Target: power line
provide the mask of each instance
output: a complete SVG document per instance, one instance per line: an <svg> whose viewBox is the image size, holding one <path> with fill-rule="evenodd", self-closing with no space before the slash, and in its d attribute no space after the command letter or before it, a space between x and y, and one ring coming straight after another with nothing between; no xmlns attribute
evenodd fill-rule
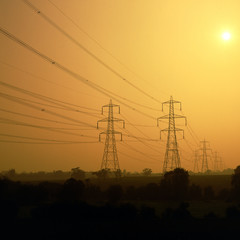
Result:
<svg viewBox="0 0 240 240"><path fill-rule="evenodd" d="M22 93L38 99L60 106L61 107L51 106L53 105L48 105L44 104L47 106L58 108L66 110L70 110L76 112L85 113L87 113L78 109L75 109L71 107L66 107L65 105L68 105L75 106L75 107L87 109L92 111L99 112L98 110L81 106L70 103L52 98L47 96L30 91L7 83L2 81L0 81L0 84L6 87ZM89 113L92 114L94 113ZM39 102L38 104L40 104ZM66 104L64 105L62 104Z"/></svg>
<svg viewBox="0 0 240 240"><path fill-rule="evenodd" d="M15 36L4 29L0 27L0 32L4 35L10 39L14 41L20 45L31 51L46 61L50 63L61 70L67 73L67 74L80 81L99 92L113 99L122 104L130 109L143 115L149 118L154 119L156 118L152 116L143 112L116 98L114 93L110 94L109 91L85 78L67 68L60 64L55 61L47 56L43 54L26 43L16 37Z"/></svg>
<svg viewBox="0 0 240 240"><path fill-rule="evenodd" d="M33 142L27 141L29 142L23 141L12 141L4 140L0 140L1 143L6 143L21 144L46 144L44 145L49 144L79 144L83 143L87 144L94 143L99 143L98 141L92 142Z"/></svg>
<svg viewBox="0 0 240 240"><path fill-rule="evenodd" d="M188 122L188 126L191 131L196 138L198 143L199 142L200 142L199 138L195 132L192 128L190 124Z"/></svg>
<svg viewBox="0 0 240 240"><path fill-rule="evenodd" d="M61 114L45 109L38 107L34 105L18 99L19 100L14 99L17 97L12 97L4 96L11 100L16 101L17 101L17 102L32 108L36 110L40 110L39 111L47 113L61 118L66 119L70 121L71 121L83 124L90 127L95 128L95 126L85 122L71 118L72 117L65 116ZM3 95L1 94L0 94L1 97Z"/></svg>
<svg viewBox="0 0 240 240"><path fill-rule="evenodd" d="M25 117L36 119L50 122L61 124L76 126L82 126L78 124L68 123L60 121L53 120L39 117L37 117L30 115L25 114L17 112L11 111L4 109L0 108L0 111L3 111L4 112L13 114Z"/></svg>
<svg viewBox="0 0 240 240"><path fill-rule="evenodd" d="M42 80L50 83L64 88L69 90L77 92L83 94L91 96L91 95L77 91L76 89L72 89L46 79L35 75L17 67L7 63L0 60L0 64L1 63L8 66L9 67L16 69L19 71L23 72L38 79L40 79ZM112 92L106 89L104 90L110 94L113 94L119 98L124 100L141 107L144 108L155 111L160 111L159 109L153 108L136 102L132 100ZM75 104L72 104L61 101L62 102L66 104L78 107L88 109L88 110L99 111L96 109L80 106ZM60 101L58 100L54 99L56 100L54 101Z"/></svg>
<svg viewBox="0 0 240 240"><path fill-rule="evenodd" d="M36 7L33 4L26 0L21 0L36 13L40 16L51 25L60 32L66 37L88 54L94 59L110 71L115 75L128 84L146 96L155 101L159 103L161 103L160 101L153 97L149 94L132 83L115 70L107 64L85 47L70 35L52 20L45 14L42 12Z"/></svg>
<svg viewBox="0 0 240 240"><path fill-rule="evenodd" d="M124 152L118 150L118 153L120 153L120 155L123 155L134 160L137 160L138 161L147 163L152 164L156 164L156 162L148 161L144 160L134 157L133 157L129 155Z"/></svg>
<svg viewBox="0 0 240 240"><path fill-rule="evenodd" d="M73 110L66 108L66 109L61 107L57 107L52 105L42 103L30 100L31 99L26 99L14 96L0 92L0 97L2 97L12 101L14 101L21 104L28 106L32 106L34 105L28 103L30 102L36 104L45 106L55 108L64 110L68 110L76 112L81 113L95 117L99 117L98 116L92 113L82 112L84 111L78 110ZM41 111L45 111L46 110L45 108L41 108Z"/></svg>
<svg viewBox="0 0 240 240"><path fill-rule="evenodd" d="M57 132L69 135L73 135L82 137L95 138L97 137L91 136L80 134L73 133L71 132L67 132L56 129L49 127L42 126L33 124L29 124L24 122L13 120L5 118L0 118L0 123L16 125L28 127L31 127L40 129L44 129L44 130Z"/></svg>
<svg viewBox="0 0 240 240"><path fill-rule="evenodd" d="M126 129L123 130L128 133L126 136L135 138L136 139L141 143L148 147L149 148L159 153L159 150L157 150L145 142L142 141L142 139L150 141L160 141L158 140L152 139L135 126L132 126L137 130L143 135L147 138L144 139L144 138L137 137L133 135L132 135L130 131ZM125 120L129 123L131 122L124 116L122 115L124 114L121 114Z"/></svg>
<svg viewBox="0 0 240 240"><path fill-rule="evenodd" d="M89 34L82 28L71 18L61 9L55 4L50 0L47 1L54 6L62 15L66 18L76 27L97 45L103 50L116 61L126 69L138 78L144 81L149 85L149 81L147 81L141 77L135 72L133 71L121 61L108 50L94 38Z"/></svg>
<svg viewBox="0 0 240 240"><path fill-rule="evenodd" d="M37 79L39 79L43 81L45 81L54 85L61 87L70 91L76 92L81 94L93 97L93 96L93 95L87 94L86 92L82 92L77 89L70 88L62 85L58 83L51 81L42 77L36 75L20 68L5 62L1 60L0 59L0 63L5 65L16 70L24 73ZM88 108L87 107L85 108L89 110L93 110L97 111L96 109ZM76 105L74 105L80 107L84 108L82 106ZM96 96L94 96L95 97L96 99Z"/></svg>
<svg viewBox="0 0 240 240"><path fill-rule="evenodd" d="M0 136L3 136L13 138L18 138L32 140L37 140L50 142L63 143L80 143L77 141L69 141L63 140L65 141L61 140L51 139L40 138L26 137L27 136L12 135L8 134L0 133Z"/></svg>
<svg viewBox="0 0 240 240"><path fill-rule="evenodd" d="M147 141L156 142L161 141L157 139L144 138L135 136L136 135L123 134L123 136L130 137L131 138L135 138L135 139Z"/></svg>
<svg viewBox="0 0 240 240"><path fill-rule="evenodd" d="M147 155L141 151L135 148L128 144L124 141L122 142L123 144L121 145L129 148L134 151L139 153L144 156L153 160L159 162L159 160L148 155Z"/></svg>

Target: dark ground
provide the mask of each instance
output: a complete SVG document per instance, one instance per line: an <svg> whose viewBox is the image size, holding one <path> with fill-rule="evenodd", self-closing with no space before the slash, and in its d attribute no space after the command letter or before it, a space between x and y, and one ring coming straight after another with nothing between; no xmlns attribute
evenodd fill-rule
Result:
<svg viewBox="0 0 240 240"><path fill-rule="evenodd" d="M19 182L4 179L0 180L0 192L1 236L8 239L60 239L148 239L231 239L239 234L240 216L239 200L232 197L231 175L210 175L202 176L189 176L189 188L194 184L198 186L202 194L197 196L189 194L180 198L166 198L163 190L160 186L163 177L152 176L148 177L126 177L119 179L100 179L96 178L81 180L70 179L66 181L60 180L49 181ZM210 191L203 190L210 186Z"/></svg>

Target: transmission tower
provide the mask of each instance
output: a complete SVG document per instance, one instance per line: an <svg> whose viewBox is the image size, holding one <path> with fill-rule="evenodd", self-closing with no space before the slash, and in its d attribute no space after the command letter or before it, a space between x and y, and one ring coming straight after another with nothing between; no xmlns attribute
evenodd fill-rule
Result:
<svg viewBox="0 0 240 240"><path fill-rule="evenodd" d="M169 105L169 114L158 118L157 120L157 124L159 127L159 120L166 119L168 119L168 128L164 129L160 131L160 139L161 137L161 133L165 131L168 133L166 149L163 167L163 173L173 170L173 169L181 167L180 157L179 153L177 140L176 133L178 131L182 131L183 133L184 134L184 130L175 127L175 119L178 118L185 118L185 126L186 124L186 117L181 115L178 115L174 113L174 104L180 104L180 111L181 109L181 102L173 100L173 98L171 95L170 100L171 101L163 102L162 105L162 112L164 103ZM183 136L184 139L184 135Z"/></svg>
<svg viewBox="0 0 240 240"><path fill-rule="evenodd" d="M216 151L214 154L214 171L217 172L223 170L223 163L222 159Z"/></svg>
<svg viewBox="0 0 240 240"><path fill-rule="evenodd" d="M199 163L198 165L199 161L199 155L198 150L195 150L194 159L194 167L193 172L197 172L198 174L199 170Z"/></svg>
<svg viewBox="0 0 240 240"><path fill-rule="evenodd" d="M121 136L121 142L122 140L122 133L114 130L114 122L123 122L123 128L125 128L125 124L124 120L117 118L113 117L113 108L115 107L119 108L118 109L120 115L120 106L118 105L112 104L112 100L109 101L111 102L107 105L102 106L102 113L103 115L104 108L108 108L108 117L100 120L97 123L97 127L98 129L99 122L107 122L107 130L99 134L99 141L101 141L101 136L102 134L106 134L104 151L102 159L101 167L101 171L103 169L108 169L112 171L116 172L120 170L119 162L117 152L115 134L120 134Z"/></svg>
<svg viewBox="0 0 240 240"><path fill-rule="evenodd" d="M200 155L202 162L202 166L201 171L202 173L207 171L208 170L209 170L208 160L209 156L207 153L209 151L213 151L209 148L207 148L207 143L209 147L209 142L204 139L204 141L200 141L200 143L202 146L199 150L203 153Z"/></svg>

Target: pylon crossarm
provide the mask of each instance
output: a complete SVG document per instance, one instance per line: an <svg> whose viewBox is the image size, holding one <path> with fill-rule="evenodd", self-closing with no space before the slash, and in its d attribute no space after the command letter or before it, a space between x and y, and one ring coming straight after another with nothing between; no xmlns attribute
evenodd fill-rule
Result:
<svg viewBox="0 0 240 240"><path fill-rule="evenodd" d="M169 101L165 101L167 102L163 102L162 105L162 110L163 112L163 108L164 104L169 104L171 102Z"/></svg>
<svg viewBox="0 0 240 240"><path fill-rule="evenodd" d="M112 120L112 121L116 121L121 122L119 121L126 122L122 119L121 119L113 117Z"/></svg>
<svg viewBox="0 0 240 240"><path fill-rule="evenodd" d="M174 114L174 117L177 118L186 118L186 117L182 115Z"/></svg>
<svg viewBox="0 0 240 240"><path fill-rule="evenodd" d="M99 142L101 142L101 135L104 134L108 134L105 132L101 132L99 135Z"/></svg>
<svg viewBox="0 0 240 240"><path fill-rule="evenodd" d="M159 126L159 121L162 119L169 119L169 115L164 115L166 116L158 117L157 120L157 126Z"/></svg>
<svg viewBox="0 0 240 240"><path fill-rule="evenodd" d="M162 116L158 118L157 119L157 120L162 119L169 119L169 114L167 115Z"/></svg>
<svg viewBox="0 0 240 240"><path fill-rule="evenodd" d="M172 104L179 103L180 105L180 109L181 107L181 102L180 101L172 100L167 100L169 101L162 102L162 106L163 104L167 104L174 103Z"/></svg>
<svg viewBox="0 0 240 240"><path fill-rule="evenodd" d="M184 138L184 130L179 128L175 128L175 131L181 131L183 134L183 140Z"/></svg>
<svg viewBox="0 0 240 240"><path fill-rule="evenodd" d="M180 112L182 109L182 103L179 101L177 101L173 100L173 102L172 100L173 104L178 103L180 104Z"/></svg>
<svg viewBox="0 0 240 240"><path fill-rule="evenodd" d="M97 123L97 130L99 127L99 122L108 122L110 120L107 118L103 118L105 119L98 120Z"/></svg>
<svg viewBox="0 0 240 240"><path fill-rule="evenodd" d="M169 131L169 129L167 127L166 129L160 130L160 140L161 138L162 132Z"/></svg>
<svg viewBox="0 0 240 240"><path fill-rule="evenodd" d="M112 107L118 107L118 112L120 115L120 105L113 104L110 104L102 106L102 115L105 107L106 108L107 106L107 108Z"/></svg>
<svg viewBox="0 0 240 240"><path fill-rule="evenodd" d="M168 104L170 103L170 101L166 101L161 103L163 104L161 105Z"/></svg>
<svg viewBox="0 0 240 240"><path fill-rule="evenodd" d="M174 118L184 118L185 120L185 126L187 126L187 120L186 116L178 115L179 114L174 114Z"/></svg>
<svg viewBox="0 0 240 240"><path fill-rule="evenodd" d="M108 134L115 134L113 135L117 134L120 134L121 136L121 140L119 141L122 141L122 133L114 130L115 131L113 131L110 133Z"/></svg>

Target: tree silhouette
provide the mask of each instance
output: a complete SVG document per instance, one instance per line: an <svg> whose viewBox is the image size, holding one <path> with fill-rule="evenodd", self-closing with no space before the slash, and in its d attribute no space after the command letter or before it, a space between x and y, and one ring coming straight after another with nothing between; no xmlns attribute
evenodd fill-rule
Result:
<svg viewBox="0 0 240 240"><path fill-rule="evenodd" d="M84 183L80 180L77 180L73 178L69 178L71 179L66 180L62 188L62 190L60 193L60 198L61 200L70 202L79 201L81 198L85 187Z"/></svg>
<svg viewBox="0 0 240 240"><path fill-rule="evenodd" d="M233 173L231 183L233 187L233 188L238 189L240 189L240 166L237 166L235 170L234 168L234 175Z"/></svg>
<svg viewBox="0 0 240 240"><path fill-rule="evenodd" d="M82 179L86 178L85 177L85 172L78 167L74 168L72 168L71 171L71 178L73 178L77 180Z"/></svg>
<svg viewBox="0 0 240 240"><path fill-rule="evenodd" d="M93 175L95 175L99 178L100 178L104 179L109 177L111 172L110 173L110 169L102 169L96 172L93 172Z"/></svg>
<svg viewBox="0 0 240 240"><path fill-rule="evenodd" d="M150 176L152 172L153 171L149 168L145 168L144 170L143 168L142 174L145 176Z"/></svg>
<svg viewBox="0 0 240 240"><path fill-rule="evenodd" d="M161 180L160 186L162 193L165 197L177 200L183 200L187 198L188 191L189 187L189 176L188 171L187 171L182 168L177 168L172 171L166 172L163 177L162 182Z"/></svg>
<svg viewBox="0 0 240 240"><path fill-rule="evenodd" d="M232 176L231 183L233 190L232 188L233 196L236 200L239 200L240 198L240 166L237 166L235 170L234 168L234 174Z"/></svg>

